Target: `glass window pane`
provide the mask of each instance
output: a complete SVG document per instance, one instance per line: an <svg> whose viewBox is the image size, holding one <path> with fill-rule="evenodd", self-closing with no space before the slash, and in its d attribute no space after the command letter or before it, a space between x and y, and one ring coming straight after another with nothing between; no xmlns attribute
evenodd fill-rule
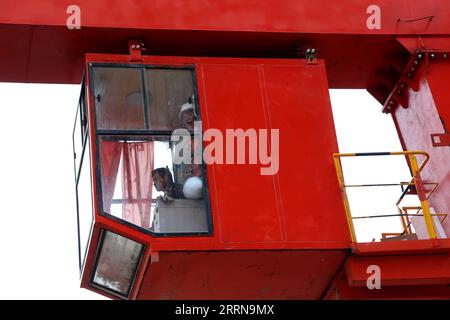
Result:
<svg viewBox="0 0 450 320"><path fill-rule="evenodd" d="M81 109L79 104L77 111L76 118L74 126L73 135L73 143L75 167L75 180L77 177L82 157L83 143L83 139L81 117Z"/></svg>
<svg viewBox="0 0 450 320"><path fill-rule="evenodd" d="M85 94L84 83L83 85L82 93L80 101L80 106L81 122L82 120L81 127L82 125L83 137L85 134L87 129L88 121L88 113Z"/></svg>
<svg viewBox="0 0 450 320"><path fill-rule="evenodd" d="M189 164L173 164L173 158L175 144L170 141L170 136L148 136L139 137L121 136L100 136L100 157L103 211L140 227L156 233L209 233L209 227L205 193L205 184L202 174L201 165Z"/></svg>
<svg viewBox="0 0 450 320"><path fill-rule="evenodd" d="M80 264L83 264L92 225L93 217L93 203L91 179L91 169L90 164L91 160L90 155L90 149L89 139L87 139L79 176L79 179L77 185L78 212L79 232L80 258Z"/></svg>
<svg viewBox="0 0 450 320"><path fill-rule="evenodd" d="M136 270L138 266L143 248L143 245L139 243L126 238L122 236L109 231L105 231L103 240L101 246L93 279L93 283L118 293L124 296L128 295Z"/></svg>
<svg viewBox="0 0 450 320"><path fill-rule="evenodd" d="M155 130L173 130L177 128L189 128L193 131L193 123L187 119L182 123L181 112L188 114L196 115L194 111L194 104L191 103L194 95L193 74L193 70L181 69L152 69L146 68L145 73L149 104L149 110L148 114L149 118L150 129Z"/></svg>
<svg viewBox="0 0 450 320"><path fill-rule="evenodd" d="M118 130L131 129L145 129L144 107L142 87L142 68L98 67L93 67L94 97L96 109L96 114L97 128L100 130L114 129Z"/></svg>

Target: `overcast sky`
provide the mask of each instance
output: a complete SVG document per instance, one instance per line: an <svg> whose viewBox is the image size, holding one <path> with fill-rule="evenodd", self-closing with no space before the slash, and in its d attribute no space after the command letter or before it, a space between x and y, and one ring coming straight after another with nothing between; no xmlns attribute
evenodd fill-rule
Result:
<svg viewBox="0 0 450 320"><path fill-rule="evenodd" d="M0 160L0 193L1 197L0 222L0 247L1 251L0 276L0 299L102 299L102 297L79 287L75 195L72 148L72 131L80 87L71 85L18 84L0 83L0 95L2 103L2 113L0 131L2 138L2 150ZM393 151L401 149L391 117L380 112L381 106L364 90L331 90L331 96L339 143L341 152ZM368 167L353 162L349 180L372 179L397 182L408 174L402 158L387 166L390 170L375 170L372 162ZM368 200L373 200L380 208L373 206L369 210L393 210L392 203L398 195L398 190L378 193L371 191L371 195L358 194L358 200L351 202L357 210L367 208ZM370 222L370 227L364 223L360 226L367 231L362 238L366 240L379 235L381 228L386 231L387 221L377 223ZM387 198L383 203L375 199L375 194ZM389 226L396 226L398 221L394 221ZM369 234L368 229L379 234Z"/></svg>

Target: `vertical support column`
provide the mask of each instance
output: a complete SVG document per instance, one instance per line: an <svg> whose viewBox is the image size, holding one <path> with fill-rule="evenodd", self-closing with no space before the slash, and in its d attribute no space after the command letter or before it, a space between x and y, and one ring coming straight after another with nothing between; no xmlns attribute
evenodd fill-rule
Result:
<svg viewBox="0 0 450 320"><path fill-rule="evenodd" d="M423 182L420 176L420 172L416 157L412 154L408 154L409 159L414 181L417 191L418 196L420 201L427 229L428 234L431 239L436 239L436 235L433 223L429 206L424 187Z"/></svg>
<svg viewBox="0 0 450 320"><path fill-rule="evenodd" d="M438 186L428 200L429 206L433 208L437 213L450 214L450 153L450 146L446 145L446 137L450 132L450 92L448 88L448 82L450 78L450 36L417 39L411 38L398 38L399 42L411 53L411 60L390 96L384 107L384 112L390 112L393 118L403 146L406 150L424 150L430 155L430 160L426 168L421 173L419 178L423 181L425 192L430 193L429 185L438 184ZM450 220L446 219L441 224L448 238L450 238Z"/></svg>
<svg viewBox="0 0 450 320"><path fill-rule="evenodd" d="M346 213L348 226L349 228L350 233L352 242L356 244L357 240L354 227L349 203L345 187L345 183L342 169L340 161L340 157L335 154L333 158L335 166L339 184L340 190Z"/></svg>

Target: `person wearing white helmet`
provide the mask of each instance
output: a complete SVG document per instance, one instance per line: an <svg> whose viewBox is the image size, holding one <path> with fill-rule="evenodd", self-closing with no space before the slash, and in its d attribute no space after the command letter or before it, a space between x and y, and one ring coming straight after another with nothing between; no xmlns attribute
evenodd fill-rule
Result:
<svg viewBox="0 0 450 320"><path fill-rule="evenodd" d="M162 198L165 200L181 199L183 196L182 186L174 182L169 167L159 167L161 168L154 169L151 173L155 189L164 193Z"/></svg>
<svg viewBox="0 0 450 320"><path fill-rule="evenodd" d="M179 117L184 128L188 129L190 131L194 131L194 124L196 116L195 117L195 112L193 103L189 102L187 102L182 105L180 109L179 116Z"/></svg>
<svg viewBox="0 0 450 320"><path fill-rule="evenodd" d="M176 171L182 176L180 180L184 181L183 186L183 192L186 198L191 199L202 199L202 189L203 185L201 175L202 177L202 168L201 164L194 163L194 156L196 145L193 138L191 145L192 146L191 155L191 163L179 165L180 167ZM191 96L188 102L183 104L180 108L179 115L180 120L184 128L192 132L194 131L194 123L196 119L195 109L194 104L194 98L195 97Z"/></svg>

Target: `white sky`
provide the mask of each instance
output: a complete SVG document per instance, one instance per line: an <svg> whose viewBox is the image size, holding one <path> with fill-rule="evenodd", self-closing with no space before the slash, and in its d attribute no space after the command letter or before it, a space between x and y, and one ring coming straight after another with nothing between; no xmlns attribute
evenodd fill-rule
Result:
<svg viewBox="0 0 450 320"><path fill-rule="evenodd" d="M391 116L381 112L381 106L366 90L330 90L334 120L337 134L339 149L341 153L368 152L403 151ZM346 158L342 159L345 180L346 184L368 184L409 182L411 178L404 156L384 156L382 157L368 157ZM399 214L395 205L401 193L400 186L390 187L346 188L353 216L362 216L386 214ZM375 238L378 242L382 232L403 232L399 217L389 217L372 219L354 220L358 242L370 242ZM401 204L418 205L416 197L407 195Z"/></svg>
<svg viewBox="0 0 450 320"><path fill-rule="evenodd" d="M0 299L104 299L101 296L79 288L78 257L75 195L72 144L72 131L80 87L71 85L16 84L0 83L0 96L3 101L0 134L3 138L0 161L0 193L1 197L0 222L0 246L1 252L0 275ZM381 107L365 90L331 90L333 109L341 152L395 151L401 149L391 117L380 112ZM378 170L353 162L352 167L353 175L348 175L349 182L358 183L381 182L407 181L408 171L401 161L389 162L389 171ZM395 213L391 204L399 194L398 188L394 191L361 195L358 201L351 201L356 210L367 208L368 201L380 204L369 212ZM367 234L364 239L379 236L379 230L382 225L387 232L386 224L370 222L360 228L375 231L378 235ZM375 200L375 194L388 198L388 202ZM368 214L367 210L359 214Z"/></svg>
<svg viewBox="0 0 450 320"><path fill-rule="evenodd" d="M0 163L0 193L1 197L0 222L0 246L1 252L0 275L0 299L103 299L103 297L79 287L78 257L73 156L71 139L80 86L35 84L31 85L0 83L0 95L2 103L2 111L0 133L2 140Z"/></svg>

